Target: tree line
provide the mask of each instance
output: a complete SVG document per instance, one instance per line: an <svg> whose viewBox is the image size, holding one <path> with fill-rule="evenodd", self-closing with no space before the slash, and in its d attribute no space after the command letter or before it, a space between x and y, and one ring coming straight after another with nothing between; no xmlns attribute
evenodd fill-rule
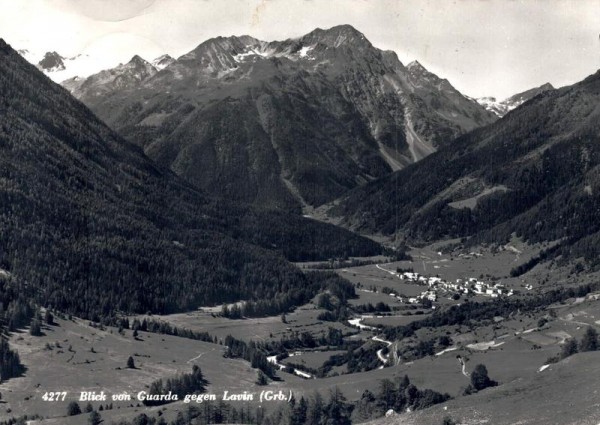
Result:
<svg viewBox="0 0 600 425"><path fill-rule="evenodd" d="M297 399L293 396L290 402L270 413L266 413L264 409L246 403L242 406L230 404L222 401L214 402L203 402L201 407L189 405L184 412L178 412L176 419L167 422L160 409L155 417L143 412L131 421L123 420L111 423L115 425L197 425L227 423L242 423L260 425L349 425L353 422L364 421L383 416L390 408L399 413L407 409L416 410L423 409L448 400L451 396L427 389L421 390L411 383L408 377L404 376L393 381L387 379L380 381L378 393L366 390L358 401L350 402L338 387L332 388L326 397L318 391L309 396Z"/></svg>
<svg viewBox="0 0 600 425"><path fill-rule="evenodd" d="M583 297L592 292L600 289L600 281L575 287L561 288L551 290L544 293L526 298L504 298L498 299L493 302L467 302L453 306L446 310L436 312L422 320L413 322L405 326L389 327L384 327L383 332L388 340L402 339L411 336L419 329L429 327L437 327L469 324L477 321L490 320L496 316L506 316L516 311L531 311L548 306L552 304L576 297Z"/></svg>

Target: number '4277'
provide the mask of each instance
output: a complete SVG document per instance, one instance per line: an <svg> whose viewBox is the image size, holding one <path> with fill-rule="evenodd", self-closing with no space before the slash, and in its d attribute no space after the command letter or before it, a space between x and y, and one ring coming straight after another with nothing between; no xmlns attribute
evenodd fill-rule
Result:
<svg viewBox="0 0 600 425"><path fill-rule="evenodd" d="M42 398L45 401L51 402L54 401L64 401L66 398L67 392L45 392Z"/></svg>

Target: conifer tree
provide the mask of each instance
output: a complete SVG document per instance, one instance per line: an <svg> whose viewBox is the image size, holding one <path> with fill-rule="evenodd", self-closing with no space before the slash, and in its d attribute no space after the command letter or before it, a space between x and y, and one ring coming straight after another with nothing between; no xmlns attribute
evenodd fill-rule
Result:
<svg viewBox="0 0 600 425"><path fill-rule="evenodd" d="M598 351L598 333L594 327L588 327L582 338L579 349L579 351L583 352L590 351Z"/></svg>

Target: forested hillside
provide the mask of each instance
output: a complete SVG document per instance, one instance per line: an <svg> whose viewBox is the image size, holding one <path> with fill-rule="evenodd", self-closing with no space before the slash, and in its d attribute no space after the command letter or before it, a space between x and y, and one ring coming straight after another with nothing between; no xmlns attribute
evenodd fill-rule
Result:
<svg viewBox="0 0 600 425"><path fill-rule="evenodd" d="M600 222L600 72L577 84L558 90L543 93L511 112L498 122L467 134L419 163L350 193L331 213L345 217L347 224L366 231L402 235L413 240L429 241L446 238L474 236L473 241L505 242L513 232L531 242L561 240L561 247L555 251L555 255L583 256L597 263Z"/></svg>
<svg viewBox="0 0 600 425"><path fill-rule="evenodd" d="M251 209L241 204L206 197L170 172L157 167L136 147L123 140L95 117L88 109L23 59L4 42L0 40L0 268L14 278L18 291L41 304L86 317L103 317L119 311L136 312L170 312L194 308L200 305L247 298L268 299L281 297L300 288L312 287L306 276L286 261L284 255L293 260L380 253L378 244L337 228L299 217Z"/></svg>

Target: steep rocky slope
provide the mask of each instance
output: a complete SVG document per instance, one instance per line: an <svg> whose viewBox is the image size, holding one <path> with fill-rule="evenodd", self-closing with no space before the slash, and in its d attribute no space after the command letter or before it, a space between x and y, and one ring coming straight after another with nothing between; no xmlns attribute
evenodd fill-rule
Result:
<svg viewBox="0 0 600 425"><path fill-rule="evenodd" d="M457 136L494 120L495 116L474 101L463 96L448 83L416 64L405 67L394 53L378 50L360 32L344 24L327 30L318 29L300 38L274 42L264 42L248 36L210 39L136 86L98 90L83 83L76 89L67 85L72 92L121 134L143 148L150 157L204 190L231 198L275 208L298 211L305 204L316 206L336 198L349 189L386 175L428 155Z"/></svg>
<svg viewBox="0 0 600 425"><path fill-rule="evenodd" d="M493 124L471 132L418 163L396 173L351 192L331 213L344 217L347 224L366 231L401 235L416 240L435 240L440 238L476 236L477 240L501 242L507 240L513 232L529 241L560 240L562 248L558 252L572 257L583 256L597 265L600 221L600 72L575 85L542 93Z"/></svg>

